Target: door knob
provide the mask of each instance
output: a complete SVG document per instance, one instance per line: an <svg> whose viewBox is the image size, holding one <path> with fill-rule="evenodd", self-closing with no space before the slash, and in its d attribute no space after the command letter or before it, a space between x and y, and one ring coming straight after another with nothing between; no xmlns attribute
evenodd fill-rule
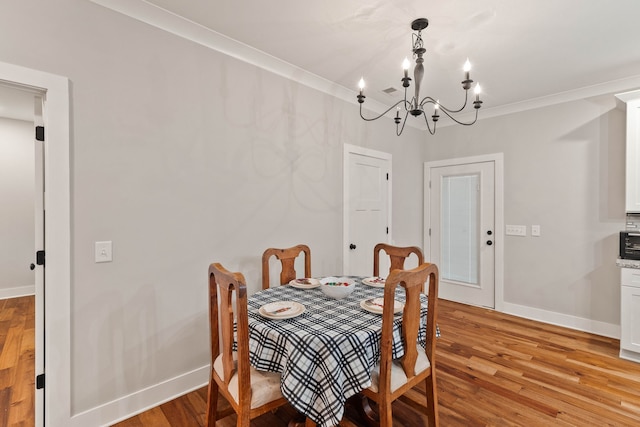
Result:
<svg viewBox="0 0 640 427"><path fill-rule="evenodd" d="M356 249L356 245L352 243L349 245L349 249L352 250Z"/></svg>
<svg viewBox="0 0 640 427"><path fill-rule="evenodd" d="M485 243L490 246L494 243L490 240L489 240Z"/></svg>
<svg viewBox="0 0 640 427"><path fill-rule="evenodd" d="M31 263L30 266L30 270L34 270L36 266L34 265L36 264Z"/></svg>
<svg viewBox="0 0 640 427"><path fill-rule="evenodd" d="M488 230L487 233L487 235L492 235L492 231L490 230Z"/></svg>

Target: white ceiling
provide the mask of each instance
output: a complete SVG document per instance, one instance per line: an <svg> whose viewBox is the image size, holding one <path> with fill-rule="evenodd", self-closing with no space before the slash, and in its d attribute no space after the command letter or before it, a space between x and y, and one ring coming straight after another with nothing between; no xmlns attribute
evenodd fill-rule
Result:
<svg viewBox="0 0 640 427"><path fill-rule="evenodd" d="M640 0L597 1L593 0L410 0L382 1L325 0L313 2L296 0L257 1L253 0L145 0L150 3L251 46L354 91L361 76L367 81L366 95L389 105L394 98L381 92L388 87L400 88L401 62L407 56L411 59L411 21L424 16L431 23L423 33L425 44L425 80L422 93L439 99L445 105L454 106L462 101L462 66L467 56L472 63L471 78L482 83L484 108L499 107L633 77L640 77L640 48L637 37Z"/></svg>
<svg viewBox="0 0 640 427"><path fill-rule="evenodd" d="M543 100L586 89L600 88L603 93L640 86L640 49L637 39L637 23L640 16L640 0L597 1L593 0L407 0L383 1L325 0L313 2L296 0L257 1L253 0L91 0L115 9L136 6L157 7L205 27L350 90L354 104L357 81L363 76L367 82L366 97L388 105L400 98L381 92L390 87L400 89L401 63L405 57L411 58L411 22L420 16L429 19L430 25L423 33L425 44L425 78L421 95L429 95L441 101L444 106L454 107L462 102L462 64L468 56L472 64L471 78L483 84L483 111L508 108L533 100ZM6 95L0 92L0 110Z"/></svg>

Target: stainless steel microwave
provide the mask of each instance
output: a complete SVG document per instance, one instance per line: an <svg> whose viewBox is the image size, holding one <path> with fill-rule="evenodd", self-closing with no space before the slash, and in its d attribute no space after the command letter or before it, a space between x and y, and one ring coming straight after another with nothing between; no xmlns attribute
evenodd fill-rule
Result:
<svg viewBox="0 0 640 427"><path fill-rule="evenodd" d="M640 231L620 231L620 258L625 259L640 260Z"/></svg>

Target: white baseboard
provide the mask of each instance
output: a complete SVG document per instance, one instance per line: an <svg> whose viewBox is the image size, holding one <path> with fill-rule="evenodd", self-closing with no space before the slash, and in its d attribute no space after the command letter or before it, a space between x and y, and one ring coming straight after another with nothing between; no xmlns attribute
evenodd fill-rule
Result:
<svg viewBox="0 0 640 427"><path fill-rule="evenodd" d="M73 416L71 419L73 427L99 426L109 426L133 416L192 391L207 385L210 373L210 366L208 365L162 382Z"/></svg>
<svg viewBox="0 0 640 427"><path fill-rule="evenodd" d="M9 288L0 288L0 299L6 299L18 297L31 295L35 295L35 285L28 285L30 286L25 286Z"/></svg>
<svg viewBox="0 0 640 427"><path fill-rule="evenodd" d="M607 323L551 311L515 304L504 302L503 307L503 312L525 318L578 330L595 334L612 338L620 338L620 325Z"/></svg>

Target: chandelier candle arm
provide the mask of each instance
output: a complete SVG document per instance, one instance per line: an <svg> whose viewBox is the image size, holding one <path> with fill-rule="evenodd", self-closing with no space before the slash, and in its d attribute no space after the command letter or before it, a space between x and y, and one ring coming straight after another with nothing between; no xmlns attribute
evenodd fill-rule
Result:
<svg viewBox="0 0 640 427"><path fill-rule="evenodd" d="M404 59L402 66L403 70L402 85L404 89L404 99L397 102L380 115L372 118L365 118L362 112L362 105L365 99L364 90L364 80L360 79L359 86L360 90L357 99L360 106L360 115L363 120L368 121L376 120L384 116L394 108L397 108L395 117L393 119L396 126L396 135L401 136L410 113L413 117L423 116L429 132L433 135L436 130L436 122L440 119L439 111L441 111L448 117L458 124L468 126L474 124L478 117L478 111L482 105L480 98L481 89L479 84L475 84L475 100L473 104L475 111L475 116L472 122L463 122L455 118L454 114L460 113L467 107L468 97L468 90L472 87L473 81L470 77L471 63L467 57L463 67L464 79L461 83L465 93L464 102L461 108L455 110L445 107L431 96L427 96L420 100L421 83L424 77L424 60L423 56L426 52L423 43L421 32L430 24L426 18L418 18L411 23L411 29L417 33L412 34L412 51L415 62L414 72L415 88L415 96L408 101L407 94L407 89L410 85L411 79L408 74L410 66L408 58ZM433 130L429 121L429 117L424 110L424 106L430 102L435 106L431 118ZM401 105L405 111L404 120L400 114Z"/></svg>
<svg viewBox="0 0 640 427"><path fill-rule="evenodd" d="M358 97L362 96L362 100L361 101L359 97L360 107L360 115L363 120L368 121L373 121L378 119L384 116L388 113L393 109L395 108L399 108L398 106L406 101L402 100L401 100L397 102L390 107L379 115L375 117L371 118L366 118L362 113L362 103L364 103L364 100L365 96L363 95L359 95ZM394 120L395 122L395 117Z"/></svg>

